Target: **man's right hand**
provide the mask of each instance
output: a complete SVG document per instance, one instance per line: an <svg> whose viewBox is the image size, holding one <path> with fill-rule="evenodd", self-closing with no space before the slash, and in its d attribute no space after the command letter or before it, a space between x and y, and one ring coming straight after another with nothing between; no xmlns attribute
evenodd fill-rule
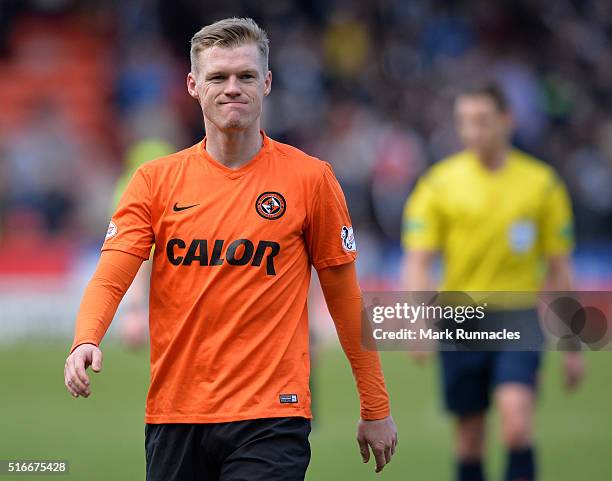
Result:
<svg viewBox="0 0 612 481"><path fill-rule="evenodd" d="M86 343L78 346L66 359L64 373L65 385L72 396L76 398L80 395L87 398L91 393L89 378L85 370L91 365L93 372L100 372L102 368L102 352L98 347L93 344Z"/></svg>

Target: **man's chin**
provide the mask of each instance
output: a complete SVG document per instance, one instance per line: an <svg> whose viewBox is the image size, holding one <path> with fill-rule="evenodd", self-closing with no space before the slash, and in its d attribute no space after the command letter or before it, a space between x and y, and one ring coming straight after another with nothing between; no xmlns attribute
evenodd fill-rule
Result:
<svg viewBox="0 0 612 481"><path fill-rule="evenodd" d="M253 126L257 119L239 117L220 119L210 119L212 124L220 131L229 133L234 132L234 133L241 132L248 130Z"/></svg>
<svg viewBox="0 0 612 481"><path fill-rule="evenodd" d="M244 119L237 120L229 120L223 123L221 129L222 131L233 132L239 132L248 130L252 123L253 122L248 122Z"/></svg>
<svg viewBox="0 0 612 481"><path fill-rule="evenodd" d="M248 128L248 124L244 122L240 121L233 121L231 122L227 122L224 127L227 130L245 130Z"/></svg>

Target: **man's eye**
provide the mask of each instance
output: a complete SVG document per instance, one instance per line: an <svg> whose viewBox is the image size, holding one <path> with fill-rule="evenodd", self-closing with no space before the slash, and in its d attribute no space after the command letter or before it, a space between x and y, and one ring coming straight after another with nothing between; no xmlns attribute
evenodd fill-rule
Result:
<svg viewBox="0 0 612 481"><path fill-rule="evenodd" d="M254 75L250 74L243 74L241 77L244 79L253 79L254 77Z"/></svg>

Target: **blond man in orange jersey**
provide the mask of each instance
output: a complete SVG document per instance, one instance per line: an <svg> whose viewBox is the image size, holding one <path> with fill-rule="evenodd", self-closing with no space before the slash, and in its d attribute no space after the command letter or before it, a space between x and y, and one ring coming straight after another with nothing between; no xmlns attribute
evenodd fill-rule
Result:
<svg viewBox="0 0 612 481"><path fill-rule="evenodd" d="M268 68L268 38L251 19L230 18L208 25L194 35L191 44L191 70L187 76L187 92L201 104L207 136L194 146L143 165L134 174L109 225L98 268L86 290L77 316L75 337L65 365L65 385L74 397L87 397L92 393L86 369L102 370L102 354L99 345L128 286L154 243L150 301L151 380L145 413L146 480L287 480L303 480L310 458L310 411L307 294L312 264L317 271L340 341L355 375L361 406L357 437L364 463L374 453L377 473L392 459L398 441L378 354L362 348L360 340L361 296L355 273L356 244L344 196L329 164L270 138L260 129L263 100L271 91L272 75Z"/></svg>

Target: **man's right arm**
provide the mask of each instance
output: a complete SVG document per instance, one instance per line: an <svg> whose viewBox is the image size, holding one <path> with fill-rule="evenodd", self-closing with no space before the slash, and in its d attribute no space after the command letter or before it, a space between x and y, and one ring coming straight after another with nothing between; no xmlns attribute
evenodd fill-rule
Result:
<svg viewBox="0 0 612 481"><path fill-rule="evenodd" d="M432 179L433 175L430 171L420 178L410 196L406 202L403 210L401 243L405 253L401 271L402 289L409 291L428 291L433 289L432 265L442 246L445 229L437 192L436 183Z"/></svg>
<svg viewBox="0 0 612 481"><path fill-rule="evenodd" d="M420 179L404 207L402 237L402 244L405 254L402 264L401 276L402 290L409 291L423 292L436 289L432 274L433 263L439 252L444 229L438 207L437 197L429 176L426 175ZM415 351L411 350L409 354L418 361L426 359L429 351ZM422 325L422 320L417 320L418 325ZM421 302L415 299L416 304Z"/></svg>
<svg viewBox="0 0 612 481"><path fill-rule="evenodd" d="M66 360L64 374L66 388L75 397L81 395L87 398L90 394L89 379L85 370L91 365L94 372L100 372L102 365L102 353L98 347L111 322L119 304L132 282L144 259L138 256L117 250L104 250L101 255L97 268L84 293L77 316L75 334L68 358Z"/></svg>
<svg viewBox="0 0 612 481"><path fill-rule="evenodd" d="M404 256L402 268L402 288L408 291L428 291L434 288L431 274L433 262L437 254L435 251L425 250L408 250Z"/></svg>
<svg viewBox="0 0 612 481"><path fill-rule="evenodd" d="M432 277L432 267L434 260L437 256L437 252L430 250L407 250L402 265L402 289L408 291L422 292L435 290ZM423 350L419 351L413 350L409 350L409 355L418 362L423 362L429 357L429 347L428 350ZM416 327L425 327L424 322L420 319L416 319ZM413 301L418 304L418 300Z"/></svg>

